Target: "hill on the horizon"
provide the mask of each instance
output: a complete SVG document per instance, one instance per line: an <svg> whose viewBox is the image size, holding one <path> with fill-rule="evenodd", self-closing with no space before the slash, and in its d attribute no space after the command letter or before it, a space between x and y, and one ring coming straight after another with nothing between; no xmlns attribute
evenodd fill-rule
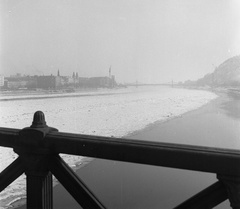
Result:
<svg viewBox="0 0 240 209"><path fill-rule="evenodd" d="M240 55L239 55L228 59L218 66L213 73L207 74L202 78L201 78L196 81L187 81L183 84L186 85L207 86L211 86L215 87L222 86L240 86Z"/></svg>

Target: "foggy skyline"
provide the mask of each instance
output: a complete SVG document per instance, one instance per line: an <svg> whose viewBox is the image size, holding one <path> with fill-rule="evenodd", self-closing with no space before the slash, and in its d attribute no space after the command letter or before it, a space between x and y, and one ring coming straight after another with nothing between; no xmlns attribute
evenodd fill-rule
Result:
<svg viewBox="0 0 240 209"><path fill-rule="evenodd" d="M163 0L159 1L151 0L123 0L119 1L103 0L67 0L50 0L46 1L28 0L1 0L1 30L0 73L6 76L14 73L46 75L56 74L59 68L61 75L70 75L77 71L80 77L107 76L110 65L112 72L118 82L132 82L137 81L147 83L157 83L168 82L172 80L177 81L194 80L214 71L214 68L229 58L240 54L240 2L236 0L199 0L195 1L189 0Z"/></svg>

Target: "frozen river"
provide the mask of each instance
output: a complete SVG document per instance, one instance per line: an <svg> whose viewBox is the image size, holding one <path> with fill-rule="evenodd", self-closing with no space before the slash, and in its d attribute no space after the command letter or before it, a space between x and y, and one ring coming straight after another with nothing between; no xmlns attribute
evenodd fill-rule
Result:
<svg viewBox="0 0 240 209"><path fill-rule="evenodd" d="M56 95L57 97L51 98L51 96L40 98L36 95L32 96L5 96L0 98L5 100L0 101L0 127L22 128L30 126L32 121L33 115L37 110L43 111L48 125L56 128L62 132L67 132L96 135L122 137L133 132L144 128L149 125L158 121L165 121L182 115L187 112L198 108L207 103L211 100L217 97L215 94L207 91L181 89L158 86L153 87L150 86L146 87L130 87L125 89L105 90L89 93L83 93L73 94L72 97L61 97L64 95ZM7 188L0 194L0 207L5 208L14 200L25 197L25 176L23 175ZM11 149L0 147L0 170L2 170L17 157ZM71 167L84 161L82 157L63 155L64 158Z"/></svg>

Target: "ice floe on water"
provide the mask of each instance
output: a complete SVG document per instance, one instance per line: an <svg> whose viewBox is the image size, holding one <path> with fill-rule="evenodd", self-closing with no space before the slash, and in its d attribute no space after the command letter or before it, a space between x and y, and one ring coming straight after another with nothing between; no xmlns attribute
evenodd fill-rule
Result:
<svg viewBox="0 0 240 209"><path fill-rule="evenodd" d="M32 121L33 115L37 110L43 111L48 125L56 128L62 132L69 132L96 135L122 137L132 132L142 129L151 124L157 121L164 121L181 115L187 112L198 108L207 103L218 96L213 93L200 90L192 90L163 87L130 87L125 89L109 90L98 93L93 93L82 96L76 94L71 97L59 97L43 99L26 99L20 100L17 95L18 100L14 100L13 94L10 101L0 101L0 127L22 128L30 126ZM0 208L6 208L20 198L25 198L25 175L23 175L15 181L0 194ZM0 172L18 156L10 149L0 147ZM83 157L66 155L62 155L64 159L73 169L77 169L90 161L89 159Z"/></svg>

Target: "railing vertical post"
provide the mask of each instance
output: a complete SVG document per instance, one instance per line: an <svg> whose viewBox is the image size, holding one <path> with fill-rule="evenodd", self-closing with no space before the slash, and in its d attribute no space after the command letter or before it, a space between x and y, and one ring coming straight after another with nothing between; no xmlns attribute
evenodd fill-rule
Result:
<svg viewBox="0 0 240 209"><path fill-rule="evenodd" d="M231 176L221 175L217 175L217 177L224 185L227 191L230 204L233 209L240 209L240 176Z"/></svg>
<svg viewBox="0 0 240 209"><path fill-rule="evenodd" d="M46 123L44 114L40 111L37 111L34 115L32 126L23 129L19 132L20 140L19 139L20 148L15 148L14 150L19 156L23 164L26 176L27 176L27 209L53 209L52 180L52 175L49 169L48 164L52 155L51 150L47 146L47 142L45 139L46 134L52 131L56 131L58 130L47 126Z"/></svg>
<svg viewBox="0 0 240 209"><path fill-rule="evenodd" d="M51 209L53 208L52 195L52 175L50 172L40 173L26 172L27 178L27 209Z"/></svg>

